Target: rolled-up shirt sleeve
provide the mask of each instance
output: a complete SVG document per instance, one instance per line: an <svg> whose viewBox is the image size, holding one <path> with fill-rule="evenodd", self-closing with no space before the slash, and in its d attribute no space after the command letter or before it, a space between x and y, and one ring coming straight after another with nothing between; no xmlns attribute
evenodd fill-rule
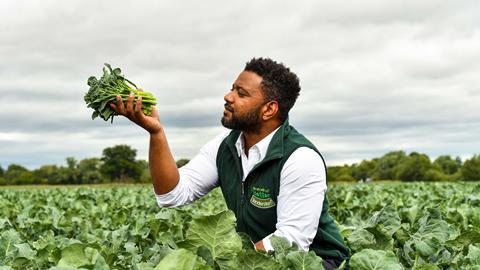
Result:
<svg viewBox="0 0 480 270"><path fill-rule="evenodd" d="M281 172L280 187L277 205L277 217L276 230L273 235L284 237L291 242L295 242L300 248L307 251L315 236L318 228L320 215L321 215L323 203L327 188L326 181L326 172L323 160L318 153L311 149L306 147L301 147L296 150L291 155L284 165ZM270 240L271 234L262 240L266 250L273 250Z"/></svg>
<svg viewBox="0 0 480 270"><path fill-rule="evenodd" d="M200 149L199 153L184 166L179 169L180 179L179 177L179 182L175 188L169 192L161 195L157 194L156 195L157 204L161 207L175 207L191 203L206 194L211 190L218 185L218 173L216 165L216 158L219 146L223 140L229 133L229 131L224 131L206 144Z"/></svg>

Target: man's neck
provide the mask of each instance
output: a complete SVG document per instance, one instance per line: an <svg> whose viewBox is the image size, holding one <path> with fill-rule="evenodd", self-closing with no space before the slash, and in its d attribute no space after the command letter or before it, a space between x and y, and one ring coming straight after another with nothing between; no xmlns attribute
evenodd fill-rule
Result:
<svg viewBox="0 0 480 270"><path fill-rule="evenodd" d="M266 123L259 128L258 130L254 131L242 131L243 135L244 143L244 150L248 158L248 152L251 147L256 144L260 141L278 128L281 124L280 122L274 121L276 122Z"/></svg>

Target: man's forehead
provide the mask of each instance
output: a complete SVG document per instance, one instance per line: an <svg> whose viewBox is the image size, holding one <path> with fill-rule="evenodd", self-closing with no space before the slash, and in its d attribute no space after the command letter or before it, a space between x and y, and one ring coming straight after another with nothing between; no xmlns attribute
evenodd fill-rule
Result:
<svg viewBox="0 0 480 270"><path fill-rule="evenodd" d="M262 77L253 72L249 71L242 71L237 78L234 83L236 86L241 87L247 90L261 90L261 87Z"/></svg>

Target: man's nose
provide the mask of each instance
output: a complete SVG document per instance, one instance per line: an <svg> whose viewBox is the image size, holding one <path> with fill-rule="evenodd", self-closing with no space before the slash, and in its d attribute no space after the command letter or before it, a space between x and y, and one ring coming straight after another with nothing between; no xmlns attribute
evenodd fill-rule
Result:
<svg viewBox="0 0 480 270"><path fill-rule="evenodd" d="M233 98L232 91L229 92L224 96L224 100L228 103L233 103Z"/></svg>

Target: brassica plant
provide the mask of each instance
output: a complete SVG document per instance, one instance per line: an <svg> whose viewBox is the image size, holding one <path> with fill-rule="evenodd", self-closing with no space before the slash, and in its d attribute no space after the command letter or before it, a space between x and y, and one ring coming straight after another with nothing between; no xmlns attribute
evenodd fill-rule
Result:
<svg viewBox="0 0 480 270"><path fill-rule="evenodd" d="M124 77L121 73L121 69L119 68L112 69L111 65L105 63L102 76L99 80L94 76L89 77L87 82L90 87L89 91L85 94L84 99L87 105L94 110L92 116L92 120L99 116L106 121L110 118L113 123L113 118L117 113L108 105L111 103L116 102L116 96L119 94L125 103L131 92L135 95L135 99L142 96L142 110L145 115L150 115L152 111L152 106L156 104L156 99L151 93L140 90L137 87L134 83Z"/></svg>
<svg viewBox="0 0 480 270"><path fill-rule="evenodd" d="M313 251L305 252L285 239L273 236L269 239L276 252L267 254L255 251L251 240L246 233L236 233L236 222L234 212L228 211L220 188L215 189L200 200L180 208L159 208L149 185L129 185L111 188L90 186L66 188L0 188L0 270L27 269L35 270L52 269L113 269L124 270L185 269L222 270L226 269L257 270L322 270L322 259L315 255ZM480 182L414 182L410 183L344 184L332 184L327 195L331 206L329 210L339 224L341 232L351 252L350 270L449 269L478 270L480 263Z"/></svg>

